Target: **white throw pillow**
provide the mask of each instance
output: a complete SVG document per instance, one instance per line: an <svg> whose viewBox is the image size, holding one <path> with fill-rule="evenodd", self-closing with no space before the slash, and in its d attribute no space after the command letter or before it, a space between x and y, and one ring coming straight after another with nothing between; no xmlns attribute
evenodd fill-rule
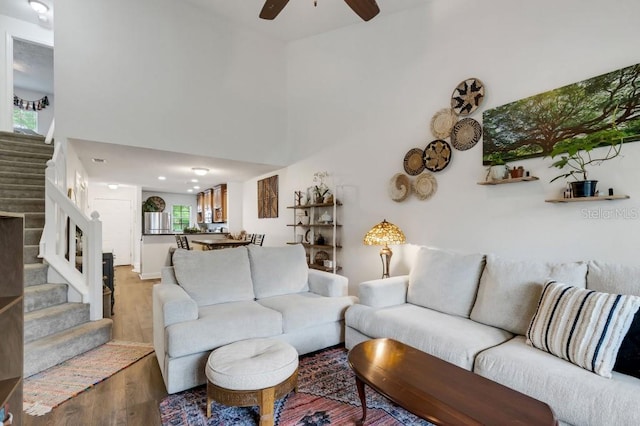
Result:
<svg viewBox="0 0 640 426"><path fill-rule="evenodd" d="M249 258L245 247L238 248L203 251L177 249L173 255L174 270L177 281L199 306L204 306L221 303L239 301L255 300L251 278Z"/></svg>
<svg viewBox="0 0 640 426"><path fill-rule="evenodd" d="M304 247L300 244L281 246L282 247L265 247L254 245L249 246L249 255L254 292L257 299L287 294L309 291L308 280L308 268Z"/></svg>
<svg viewBox="0 0 640 426"><path fill-rule="evenodd" d="M484 254L465 254L425 247L421 247L418 251L409 276L409 283L407 295L407 301L412 304L422 306L442 312L468 318L476 296L479 281L484 264Z"/></svg>
<svg viewBox="0 0 640 426"><path fill-rule="evenodd" d="M635 296L604 293L578 288L550 280L544 287L539 305L527 333L527 343L604 377L610 378L619 348L627 332L640 305L640 297Z"/></svg>
<svg viewBox="0 0 640 426"><path fill-rule="evenodd" d="M507 259L494 255L487 255L486 264L481 278L477 296L470 317L474 321L506 330L519 335L525 335L538 303L543 285L547 280L552 279L568 283L577 287L585 288L587 268L586 263L580 262L559 264L530 261L522 261Z"/></svg>
<svg viewBox="0 0 640 426"><path fill-rule="evenodd" d="M640 296L640 267L594 261L588 262L587 287L589 289L604 292L626 294Z"/></svg>

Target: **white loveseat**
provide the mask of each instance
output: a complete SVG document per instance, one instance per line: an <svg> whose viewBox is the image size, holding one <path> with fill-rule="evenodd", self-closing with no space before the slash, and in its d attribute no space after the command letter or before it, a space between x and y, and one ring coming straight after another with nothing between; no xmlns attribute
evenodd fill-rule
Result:
<svg viewBox="0 0 640 426"><path fill-rule="evenodd" d="M528 344L525 337L531 321L539 306L543 286L547 280L552 279L580 288L591 289L600 292L640 296L640 267L627 267L594 261L563 264L512 260L493 255L469 254L419 247L409 275L365 282L359 285L359 302L348 309L346 315L346 345L348 349L367 339L386 337L395 339L545 402L550 406L561 423L576 425L640 425L640 354L634 349L634 369L636 377L614 371L611 378L603 377ZM640 312L626 322L633 322L626 339L634 333L636 346L640 343Z"/></svg>
<svg viewBox="0 0 640 426"><path fill-rule="evenodd" d="M154 347L168 392L173 393L206 383L205 364L208 356L213 349L239 340L269 337L281 339L293 345L300 355L344 342L344 311L358 299L347 295L348 282L345 277L307 268L304 248L300 245L277 247L263 247L252 245L247 247L207 251L176 250L173 256L173 266L163 269L161 283L153 286L153 325Z"/></svg>

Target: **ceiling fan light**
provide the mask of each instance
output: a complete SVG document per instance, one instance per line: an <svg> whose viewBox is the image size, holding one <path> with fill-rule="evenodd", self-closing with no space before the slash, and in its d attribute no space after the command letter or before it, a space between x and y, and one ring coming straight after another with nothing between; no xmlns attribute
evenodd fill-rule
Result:
<svg viewBox="0 0 640 426"><path fill-rule="evenodd" d="M29 4L33 10L39 14L41 14L45 13L49 11L49 7L45 4L44 3L37 0L28 0Z"/></svg>

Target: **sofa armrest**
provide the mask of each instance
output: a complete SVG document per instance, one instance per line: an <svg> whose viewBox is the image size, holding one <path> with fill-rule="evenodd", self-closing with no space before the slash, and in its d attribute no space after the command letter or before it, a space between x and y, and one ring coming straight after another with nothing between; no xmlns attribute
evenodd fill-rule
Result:
<svg viewBox="0 0 640 426"><path fill-rule="evenodd" d="M311 292L327 297L339 297L348 295L348 279L344 276L313 269L309 269L308 279L309 283L309 288Z"/></svg>
<svg viewBox="0 0 640 426"><path fill-rule="evenodd" d="M379 279L363 282L359 285L358 289L359 303L365 305L372 307L383 307L397 305L406 303L409 275L402 275L383 279Z"/></svg>
<svg viewBox="0 0 640 426"><path fill-rule="evenodd" d="M175 275L175 272L174 267L170 266L166 266L168 267L163 267L161 270L161 283L164 284L178 284L177 279Z"/></svg>
<svg viewBox="0 0 640 426"><path fill-rule="evenodd" d="M162 321L162 326L166 327L172 324L198 319L198 307L196 302L178 285L161 283L153 286L153 300L154 320Z"/></svg>

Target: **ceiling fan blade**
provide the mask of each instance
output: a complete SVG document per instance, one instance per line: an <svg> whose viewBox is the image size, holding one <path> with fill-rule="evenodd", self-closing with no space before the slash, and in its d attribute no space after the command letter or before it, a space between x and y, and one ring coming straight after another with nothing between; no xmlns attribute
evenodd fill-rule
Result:
<svg viewBox="0 0 640 426"><path fill-rule="evenodd" d="M380 10L375 0L344 0L350 6L353 11L361 17L364 21L368 21L377 15L380 11Z"/></svg>
<svg viewBox="0 0 640 426"><path fill-rule="evenodd" d="M281 11L287 4L289 0L266 0L264 5L259 15L260 18L268 20L273 20Z"/></svg>

